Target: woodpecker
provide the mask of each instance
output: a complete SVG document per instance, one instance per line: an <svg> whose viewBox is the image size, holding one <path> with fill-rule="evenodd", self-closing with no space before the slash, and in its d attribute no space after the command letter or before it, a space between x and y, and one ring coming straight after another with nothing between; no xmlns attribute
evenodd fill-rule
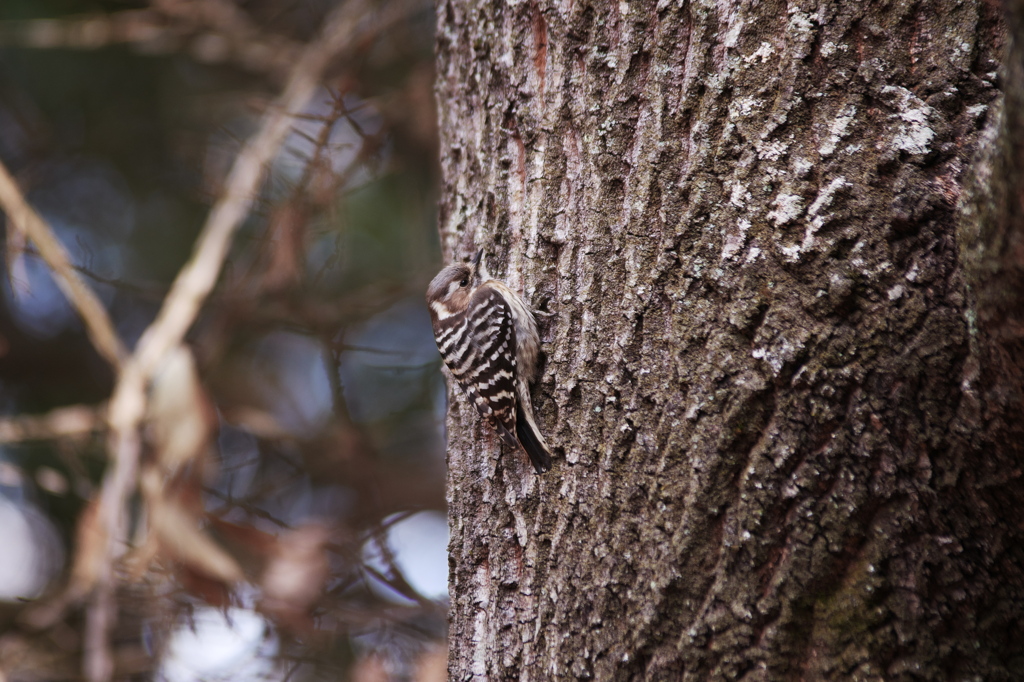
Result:
<svg viewBox="0 0 1024 682"><path fill-rule="evenodd" d="M447 266L436 275L428 287L426 298L430 312L435 340L445 364L480 413L497 431L502 441L512 448L521 447L529 457L538 475L550 469L551 455L534 418L528 385L535 379L540 349L540 340L534 315L524 300L501 281L489 278L482 282L481 250L471 262Z"/></svg>

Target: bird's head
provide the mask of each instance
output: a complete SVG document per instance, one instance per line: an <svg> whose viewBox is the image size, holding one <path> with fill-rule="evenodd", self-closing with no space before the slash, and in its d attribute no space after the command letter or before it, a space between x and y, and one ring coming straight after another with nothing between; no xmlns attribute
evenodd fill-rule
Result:
<svg viewBox="0 0 1024 682"><path fill-rule="evenodd" d="M450 265L441 270L433 279L427 289L426 300L433 316L440 320L465 310L474 291L479 283L479 266L482 254L482 250L468 263L461 263Z"/></svg>

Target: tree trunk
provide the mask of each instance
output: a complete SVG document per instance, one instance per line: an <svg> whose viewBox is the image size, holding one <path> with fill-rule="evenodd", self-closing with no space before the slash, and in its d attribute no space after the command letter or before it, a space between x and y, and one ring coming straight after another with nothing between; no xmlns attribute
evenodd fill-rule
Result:
<svg viewBox="0 0 1024 682"><path fill-rule="evenodd" d="M1024 155L1013 142L1021 100L1008 97L1024 68L1001 69L1005 31L1000 8L982 0L844 1L518 2L438 0L438 91L443 175L441 226L445 257L464 260L483 247L491 269L538 308L547 361L533 394L539 422L556 456L552 472L536 477L523 453L506 451L457 389L451 392L449 463L451 596L450 679L776 680L1024 679L1024 487L1021 480L1024 334L1020 184Z"/></svg>

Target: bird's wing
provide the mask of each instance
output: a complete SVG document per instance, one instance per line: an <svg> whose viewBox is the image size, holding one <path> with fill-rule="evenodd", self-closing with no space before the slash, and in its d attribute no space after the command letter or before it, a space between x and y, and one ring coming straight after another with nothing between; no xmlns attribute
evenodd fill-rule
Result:
<svg viewBox="0 0 1024 682"><path fill-rule="evenodd" d="M508 445L514 447L518 445L516 437L516 382L515 331L510 309L501 294L483 285L474 293L461 324L465 324L464 337L458 342L449 344L448 353L442 353L445 363L482 416L491 422Z"/></svg>

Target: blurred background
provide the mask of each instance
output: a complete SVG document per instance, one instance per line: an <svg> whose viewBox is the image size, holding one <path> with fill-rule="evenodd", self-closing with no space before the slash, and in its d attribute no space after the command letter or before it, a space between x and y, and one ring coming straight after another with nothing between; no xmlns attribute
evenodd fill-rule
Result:
<svg viewBox="0 0 1024 682"><path fill-rule="evenodd" d="M446 391L422 293L440 264L435 221L437 156L432 87L433 10L429 1L403 3L392 19L333 64L309 108L299 113L232 248L218 284L186 339L190 350L153 385L139 486L128 504L132 545L114 566L118 618L110 636L116 679L195 680L443 680L447 574L443 423ZM254 133L296 60L336 3L331 0L4 0L0 5L0 159L72 256L73 265L101 299L129 350L153 318L190 251L242 143ZM80 680L90 604L90 545L102 531L95 506L108 458L104 408L117 376L96 351L36 249L5 221L0 308L0 680ZM171 479L160 466L168 431L176 433L176 414L198 420L202 454L189 458L189 475ZM221 559L245 573L242 580L226 580L215 564Z"/></svg>

